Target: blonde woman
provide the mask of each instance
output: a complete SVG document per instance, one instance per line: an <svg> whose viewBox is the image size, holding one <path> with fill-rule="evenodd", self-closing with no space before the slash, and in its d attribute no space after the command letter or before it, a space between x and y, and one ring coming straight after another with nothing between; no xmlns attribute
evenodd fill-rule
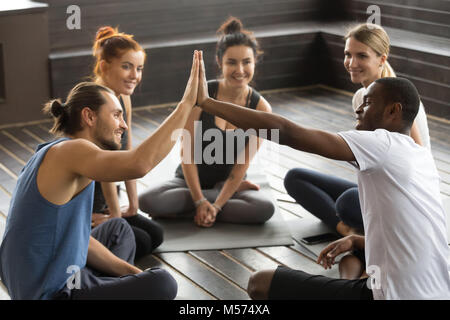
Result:
<svg viewBox="0 0 450 320"><path fill-rule="evenodd" d="M302 168L294 168L289 171L285 177L284 184L287 191L298 203L338 233L344 236L355 233L364 234L364 229L357 185L352 182L332 176ZM377 79L396 76L388 61L390 42L388 35L382 27L372 24L361 24L349 30L345 38L344 65L350 76L352 82L363 85L353 96L352 104L354 111L362 105L366 88ZM420 103L419 110L411 129L411 138L418 144L430 149L430 141L426 116L422 103ZM361 276L365 266L363 252L354 252L357 257L351 256L343 258L341 266L341 277L352 279ZM357 262L352 264L351 260Z"/></svg>

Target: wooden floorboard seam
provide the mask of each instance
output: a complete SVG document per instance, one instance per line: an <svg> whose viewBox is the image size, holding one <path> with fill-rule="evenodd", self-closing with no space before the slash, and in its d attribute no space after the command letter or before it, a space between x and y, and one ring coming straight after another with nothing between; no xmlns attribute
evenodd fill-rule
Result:
<svg viewBox="0 0 450 320"><path fill-rule="evenodd" d="M23 128L22 131L24 132L34 139L39 143L45 143L45 141L33 133L28 130L29 129Z"/></svg>
<svg viewBox="0 0 450 320"><path fill-rule="evenodd" d="M166 262L156 255L154 254L151 255L162 264L167 266L168 267L174 272L176 272L179 276L184 278L185 279L194 286L201 290L212 298L217 300L217 297L216 297L210 293L200 286L198 284L188 277L187 277L178 270Z"/></svg>
<svg viewBox="0 0 450 320"><path fill-rule="evenodd" d="M246 293L246 290L242 288L226 275L221 271L214 268L208 263L202 259L200 259L189 251L186 254L195 259L202 264L207 268L214 273L218 275L222 278L227 281L240 290Z"/></svg>

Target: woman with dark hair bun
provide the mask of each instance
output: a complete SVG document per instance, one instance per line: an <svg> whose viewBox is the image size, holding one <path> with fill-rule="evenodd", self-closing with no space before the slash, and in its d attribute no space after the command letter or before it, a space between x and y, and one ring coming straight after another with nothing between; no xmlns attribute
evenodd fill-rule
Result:
<svg viewBox="0 0 450 320"><path fill-rule="evenodd" d="M123 108L123 116L129 129L123 133L121 141L121 150L127 150L131 148L131 132L132 110L130 97L141 80L146 56L144 49L134 40L132 35L119 32L117 28L113 28L109 26L105 26L98 29L93 46L93 54L96 60L93 77L95 82L111 89L118 98ZM93 228L110 219L122 217L131 225L136 241L136 260L150 253L163 242L163 230L157 223L146 217L137 213L138 207L138 200L136 184L135 180L125 181L129 203L128 207L121 208L115 182L96 182L93 210Z"/></svg>
<svg viewBox="0 0 450 320"><path fill-rule="evenodd" d="M243 148L234 150L234 162L229 162L226 154L231 151L224 148L222 158L216 154L212 163L202 158L201 164L194 160L194 156L191 151L191 159L182 162L176 171L175 178L161 184L152 187L139 197L139 208L153 217L163 218L170 217L193 216L196 224L203 227L211 227L216 220L225 222L254 224L263 223L272 217L274 210L274 206L271 200L265 197L259 190L259 186L245 179L246 173L250 163L257 150L252 150L249 145L260 145L260 141L254 136L246 139ZM220 100L266 112L271 112L270 104L254 89L249 84L253 78L257 59L261 53L258 43L252 33L244 29L240 20L231 16L217 31L220 38L217 44L216 60L221 72L221 79L208 81L210 96ZM204 132L208 130L216 130L224 142L239 135L236 131L237 128L225 120L205 112L195 106L185 126L191 137L204 136ZM201 146L194 147L198 139L191 139L190 145L182 145L182 153L187 149L193 150L197 148L201 149L202 155L207 146L203 141ZM245 155L245 161L236 161L239 155ZM201 123L201 127L194 128L194 122Z"/></svg>

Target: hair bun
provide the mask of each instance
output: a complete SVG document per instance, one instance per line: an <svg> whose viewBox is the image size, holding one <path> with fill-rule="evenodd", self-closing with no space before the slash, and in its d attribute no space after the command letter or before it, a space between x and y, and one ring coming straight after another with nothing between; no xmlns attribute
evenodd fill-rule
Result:
<svg viewBox="0 0 450 320"><path fill-rule="evenodd" d="M59 100L56 100L52 101L50 110L52 114L54 117L58 117L62 115L63 114L65 110L64 111L64 106Z"/></svg>
<svg viewBox="0 0 450 320"><path fill-rule="evenodd" d="M223 33L224 35L242 32L243 28L243 24L242 23L238 18L234 17L229 17L221 26L217 31L217 33Z"/></svg>
<svg viewBox="0 0 450 320"><path fill-rule="evenodd" d="M110 26L103 26L98 29L95 37L95 41L100 41L104 39L104 38L108 38L112 36L117 33L118 33L118 30Z"/></svg>

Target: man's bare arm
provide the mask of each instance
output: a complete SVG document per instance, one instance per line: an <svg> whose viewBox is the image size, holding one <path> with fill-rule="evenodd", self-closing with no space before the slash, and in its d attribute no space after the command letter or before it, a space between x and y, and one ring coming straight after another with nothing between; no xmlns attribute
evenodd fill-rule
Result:
<svg viewBox="0 0 450 320"><path fill-rule="evenodd" d="M354 161L355 158L346 141L337 134L320 130L305 128L279 115L271 113L267 113L242 107L230 103L222 102L209 98L201 103L201 108L208 112L224 119L243 130L254 129L258 132L259 129L268 129L267 139L271 139L271 130L278 130L279 134L279 143L303 151L320 155L331 159L347 161Z"/></svg>
<svg viewBox="0 0 450 320"><path fill-rule="evenodd" d="M98 181L108 182L129 180L139 178L143 176L158 164L161 160L165 158L175 144L176 140L172 138L172 134L183 128L197 98L198 78L198 60L195 52L190 77L183 98L175 110L159 127L153 134L137 147L131 150L123 151L106 151L99 148L91 142L84 139L77 139L65 142L55 146L54 152L58 152L58 160L69 172Z"/></svg>
<svg viewBox="0 0 450 320"><path fill-rule="evenodd" d="M142 272L140 269L117 257L110 251L101 243L97 240L91 236L88 249L87 265L92 268L108 275L115 276L121 276L129 274L136 274Z"/></svg>
<svg viewBox="0 0 450 320"><path fill-rule="evenodd" d="M278 130L279 136L279 143L299 150L317 154L332 159L348 161L354 161L355 157L346 142L337 134L319 130L305 128L279 115L245 108L229 103L219 101L209 98L202 51L200 51L199 57L199 80L197 100L197 104L204 110L228 121L234 125L245 130L252 129L268 129L267 139L271 139L271 130Z"/></svg>

